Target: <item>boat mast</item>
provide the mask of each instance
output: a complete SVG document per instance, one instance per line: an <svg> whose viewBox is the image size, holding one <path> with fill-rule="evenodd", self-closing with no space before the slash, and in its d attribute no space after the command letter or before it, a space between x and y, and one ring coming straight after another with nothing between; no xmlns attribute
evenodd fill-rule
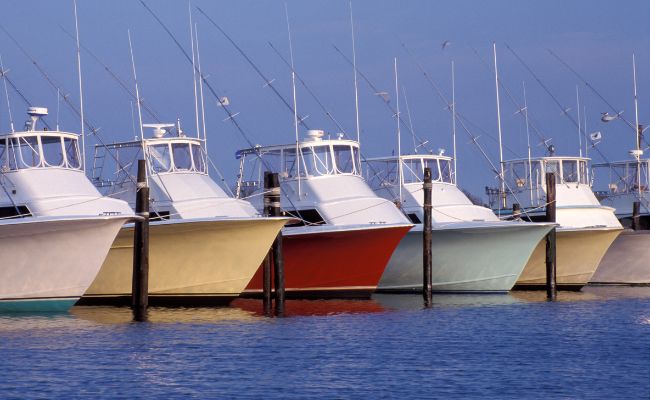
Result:
<svg viewBox="0 0 650 400"><path fill-rule="evenodd" d="M291 34L290 27L287 4L285 2L285 14L286 18L288 35L290 55L291 69L293 100L294 122L295 135L296 145L296 156L298 184L298 197L300 200L301 194L300 157L299 134L297 104L294 61L293 55Z"/></svg>
<svg viewBox="0 0 650 400"><path fill-rule="evenodd" d="M500 161L500 179L501 183L500 188L500 209L506 207L506 201L504 167L503 154L502 139L501 116L500 109L499 90L499 86L498 71L497 62L496 43L493 41L494 69L495 76L496 96L497 115L498 129L499 153Z"/></svg>
<svg viewBox="0 0 650 400"><path fill-rule="evenodd" d="M399 204L400 210L402 207L402 186L403 180L402 171L401 148L401 141L400 118L399 96L398 81L397 63L397 59L395 56L394 61L394 69L396 97L396 103L397 139L397 151L398 173L399 177L398 181L399 185Z"/></svg>
<svg viewBox="0 0 650 400"><path fill-rule="evenodd" d="M201 109L201 117L203 137L206 154L207 154L207 140L205 118L205 109L204 102L203 85L201 67L200 54L199 45L198 30L196 22L194 25L196 46L196 51L198 68L199 86L199 93Z"/></svg>
<svg viewBox="0 0 650 400"><path fill-rule="evenodd" d="M189 23L191 43L191 48L193 81L193 82L195 113L196 132L197 138L201 139L200 138L199 112L198 107L197 87L196 78L197 72L195 60L195 48L194 33L194 29L192 21L191 0L188 3L188 7Z"/></svg>
<svg viewBox="0 0 650 400"><path fill-rule="evenodd" d="M140 136L141 144L142 142L143 157L146 157L145 153L144 140L143 126L142 122L141 105L139 91L139 86L138 86L136 70L132 45L130 30L127 30L131 60L133 76L135 85L136 97L138 116Z"/></svg>
<svg viewBox="0 0 650 400"><path fill-rule="evenodd" d="M82 151L83 167L83 171L86 172L86 154L85 141L84 118L83 96L82 81L81 67L80 54L80 46L79 33L76 0L73 0L75 22L76 42L77 64L78 80L79 88L80 108L81 140Z"/></svg>
<svg viewBox="0 0 650 400"><path fill-rule="evenodd" d="M530 189L530 197L531 205L535 204L534 203L533 195L532 176L532 169L531 150L530 137L529 124L527 104L527 99L525 81L522 81L523 92L524 100L524 113L526 129L527 141L528 163L528 170L529 175L528 178L528 182Z"/></svg>
<svg viewBox="0 0 650 400"><path fill-rule="evenodd" d="M360 145L360 122L359 115L358 92L358 84L356 62L355 34L354 27L352 7L352 0L350 0L349 3L350 15L351 37L352 41L353 69L354 82L355 94L355 109L356 125L357 141Z"/></svg>
<svg viewBox="0 0 650 400"><path fill-rule="evenodd" d="M576 91L577 111L578 128L579 146L579 155L582 159L582 145L581 136L582 138L581 129L581 125L580 106L579 89L577 85L576 86Z"/></svg>
<svg viewBox="0 0 650 400"><path fill-rule="evenodd" d="M14 131L14 124L10 105L10 101L8 93L7 84L7 80L6 75L8 71L4 70L4 69L2 57L0 54L0 74L2 75L3 81L6 100L7 104L10 127L12 134Z"/></svg>
<svg viewBox="0 0 650 400"><path fill-rule="evenodd" d="M642 153L640 148L641 146L640 142L641 140L641 132L639 124L638 113L637 83L636 76L636 72L635 53L632 54L633 68L634 96L635 116L636 149L635 156L637 163L637 190L640 195L641 193L641 167L640 158Z"/></svg>
<svg viewBox="0 0 650 400"><path fill-rule="evenodd" d="M455 93L455 64L453 60L451 62L452 86L452 129L453 149L454 165L453 170L454 184L457 184L457 158L456 135L456 116Z"/></svg>

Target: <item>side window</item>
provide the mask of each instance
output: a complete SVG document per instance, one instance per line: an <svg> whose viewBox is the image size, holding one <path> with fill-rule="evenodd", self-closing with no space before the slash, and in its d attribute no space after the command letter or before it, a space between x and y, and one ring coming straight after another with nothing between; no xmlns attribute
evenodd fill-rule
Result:
<svg viewBox="0 0 650 400"><path fill-rule="evenodd" d="M158 173L163 172L168 172L171 168L171 159L168 144L161 144L159 145L152 145L148 147L149 152L150 156L151 167L153 171Z"/></svg>
<svg viewBox="0 0 650 400"><path fill-rule="evenodd" d="M80 168L81 164L80 161L78 143L77 139L68 138L64 138L64 145L68 167L76 169Z"/></svg>

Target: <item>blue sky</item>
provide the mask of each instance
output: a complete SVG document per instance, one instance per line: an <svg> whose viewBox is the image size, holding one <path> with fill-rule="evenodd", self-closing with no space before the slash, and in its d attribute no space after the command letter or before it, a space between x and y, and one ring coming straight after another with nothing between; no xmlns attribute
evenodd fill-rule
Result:
<svg viewBox="0 0 650 400"><path fill-rule="evenodd" d="M526 83L530 115L545 136L551 138L559 154L578 155L578 133L574 125L505 47L506 42L516 51L575 118L576 84L587 112L587 130L604 133L599 148L609 160L626 158L633 141L632 131L621 122L600 123L600 112L611 111L600 99L547 52L549 48L561 56L629 120L634 121L631 55L636 51L641 123L649 123L650 64L650 1L630 1L618 4L604 1L386 1L354 0L358 67L380 90L389 92L394 104L393 57L398 57L400 84L405 89L415 132L429 141L433 149L443 148L451 154L451 116L399 42L404 41L448 97L451 93L451 60L456 64L456 101L458 112L471 121L470 129L488 151L494 163L498 163L497 131L494 77L473 51L492 64L491 42L497 42L500 78L518 102L523 104L522 81ZM81 41L128 83L132 82L126 29L131 29L141 93L144 101L168 122L180 118L187 133L194 133L194 108L191 67L159 25L137 1L78 0ZM296 69L348 133L355 132L353 71L332 45L351 55L348 1L288 1ZM237 119L256 145L293 142L293 116L247 63L203 16L195 12L193 17L199 28L202 68L217 91L229 98ZM78 103L75 46L58 25L74 32L72 1L5 1L0 22ZM202 8L232 36L287 99L291 98L291 74L267 43L271 42L288 58L288 44L283 1L197 1L191 3ZM132 138L131 101L104 69L86 54L82 55L86 117L96 126L105 142ZM362 152L369 157L390 154L396 146L394 117L363 81L359 83ZM6 35L0 32L0 52L12 80L32 103L50 107L50 122L56 120L56 93ZM236 174L235 150L248 146L209 95L206 99L209 154L230 182ZM458 184L480 196L484 186L496 184L494 175L465 132L458 130ZM526 154L525 126L502 91L502 125L507 159ZM176 35L179 41L189 49L188 2L163 0L147 2ZM336 134L336 128L304 89L298 85L298 109L310 127ZM78 132L78 120L61 104L61 129ZM14 119L22 126L25 106L14 92L10 94ZM9 130L5 100L0 101L0 129ZM404 128L402 147L409 153L414 142ZM544 154L533 135L533 154ZM407 116L402 96L402 116ZM441 43L448 40L450 44L441 50Z"/></svg>

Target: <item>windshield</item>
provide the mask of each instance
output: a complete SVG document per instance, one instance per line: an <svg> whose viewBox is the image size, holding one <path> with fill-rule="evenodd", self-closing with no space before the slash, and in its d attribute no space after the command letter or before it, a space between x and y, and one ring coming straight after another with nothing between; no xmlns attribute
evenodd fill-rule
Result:
<svg viewBox="0 0 650 400"><path fill-rule="evenodd" d="M423 170L422 163L421 159L404 159L402 162L402 167L403 181L405 184L422 182L423 178ZM437 165L434 170L435 172L437 169ZM436 173L432 171L435 174Z"/></svg>
<svg viewBox="0 0 650 400"><path fill-rule="evenodd" d="M152 145L148 146L149 150L151 166L154 172L158 173L163 172L168 172L171 168L171 161L169 149L169 144L160 144L158 145Z"/></svg>
<svg viewBox="0 0 650 400"><path fill-rule="evenodd" d="M563 181L567 183L573 183L578 182L578 166L576 160L563 160L562 163Z"/></svg>
<svg viewBox="0 0 650 400"><path fill-rule="evenodd" d="M80 168L80 159L79 154L78 143L77 139L68 138L64 138L64 145L68 166L75 169Z"/></svg>
<svg viewBox="0 0 650 400"><path fill-rule="evenodd" d="M314 147L306 147L301 149L305 165L306 172L308 175L315 176L331 174L333 173L333 163L331 159L330 148L329 146L316 146Z"/></svg>
<svg viewBox="0 0 650 400"><path fill-rule="evenodd" d="M38 149L37 137L18 137L18 138L9 138L9 150L8 154L9 160L9 165L10 169L19 169L37 167L40 165L40 155Z"/></svg>
<svg viewBox="0 0 650 400"><path fill-rule="evenodd" d="M206 172L205 155L200 145L193 144L191 148L192 150L192 156L194 164L194 168L199 172L204 173Z"/></svg>
<svg viewBox="0 0 650 400"><path fill-rule="evenodd" d="M61 141L61 137L55 136L56 137L41 136L41 141L43 153L44 161L46 165L51 166L57 166L55 167L63 166L64 160L64 155L62 146Z"/></svg>
<svg viewBox="0 0 650 400"><path fill-rule="evenodd" d="M172 148L174 161L174 165L175 169L183 171L192 169L192 163L190 151L190 143L171 143Z"/></svg>
<svg viewBox="0 0 650 400"><path fill-rule="evenodd" d="M343 173L356 174L355 162L356 154L352 153L351 146L345 145L334 145L333 148L334 156L338 173Z"/></svg>

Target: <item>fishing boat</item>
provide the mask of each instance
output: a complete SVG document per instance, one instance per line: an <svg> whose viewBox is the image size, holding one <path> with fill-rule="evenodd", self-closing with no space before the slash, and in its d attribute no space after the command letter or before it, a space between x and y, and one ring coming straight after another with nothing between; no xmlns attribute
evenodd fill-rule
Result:
<svg viewBox="0 0 650 400"><path fill-rule="evenodd" d="M377 290L381 292L413 292L422 290L422 277L423 183L424 167L432 168L432 289L439 292L505 292L511 290L537 245L553 227L548 224L534 224L510 221L500 221L490 209L472 203L457 186L454 178L452 158L442 155L416 154L367 159L366 171L368 182L377 195L397 203L415 226L400 243L392 256Z"/></svg>
<svg viewBox="0 0 650 400"><path fill-rule="evenodd" d="M362 177L358 142L341 138L325 138L323 130L308 130L304 139L293 144L254 147L237 152L240 168L236 192L237 198L248 198L258 211L264 206L260 195L263 191L262 181L265 170L278 173L282 191L281 206L285 215L298 218L300 222L289 225L282 230L285 268L286 292L288 297L306 297L367 298L374 292L392 253L412 225L393 203L375 195ZM262 292L262 273L260 269L246 289L245 294L254 295Z"/></svg>
<svg viewBox="0 0 650 400"><path fill-rule="evenodd" d="M79 145L80 135L37 127L40 118L48 114L44 107L29 107L28 112L30 117L23 130L0 135L0 249L3 259L0 269L0 311L64 311L70 308L82 295L96 276L112 243L123 224L135 215L125 202L102 196L86 177Z"/></svg>
<svg viewBox="0 0 650 400"><path fill-rule="evenodd" d="M239 295L250 281L287 218L262 218L248 202L230 197L208 175L208 161L203 139L186 136L178 124L144 124L143 128L152 128L153 136L96 147L93 168L94 183L105 194L128 201L134 208L138 159L145 159L150 193L151 224L149 229L150 245L149 303L153 305L226 305ZM127 226L120 232L96 278L82 299L81 304L122 304L129 301L131 290L131 271L133 248L133 226Z"/></svg>
<svg viewBox="0 0 650 400"><path fill-rule="evenodd" d="M648 170L650 159L634 159L606 163L594 164L592 170L597 183L608 182L606 189L599 190L595 192L601 203L616 209L615 214L625 229L621 235L616 239L605 256L591 280L591 284L650 285L650 268L648 264L647 253L650 243L650 199ZM638 224L633 225L633 206L635 202L639 202ZM641 154L633 152L633 157Z"/></svg>
<svg viewBox="0 0 650 400"><path fill-rule="evenodd" d="M552 171L555 175L556 185L557 261L556 265L557 288L563 290L579 290L590 281L601 260L614 240L622 232L623 228L614 214L614 209L599 203L590 186L588 163L590 158L580 157L545 156L525 159L510 160L503 162L506 191L494 189L490 192L492 206L500 217L512 217L511 205L520 204L522 218L532 221L544 221L547 204L545 174ZM523 289L542 289L545 284L545 246L542 241L537 247L514 288Z"/></svg>

